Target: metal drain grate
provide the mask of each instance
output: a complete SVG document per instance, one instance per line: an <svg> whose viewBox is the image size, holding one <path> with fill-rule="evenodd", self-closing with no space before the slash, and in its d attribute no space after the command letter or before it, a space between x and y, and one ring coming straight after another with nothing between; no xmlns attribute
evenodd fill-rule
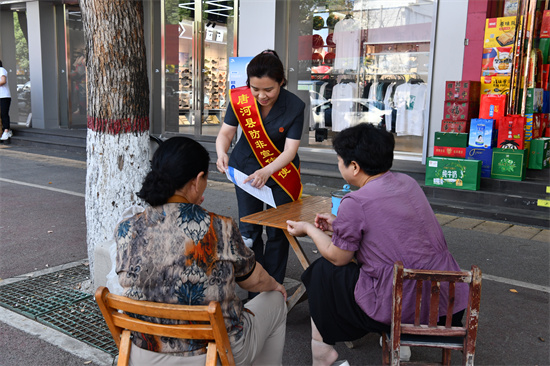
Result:
<svg viewBox="0 0 550 366"><path fill-rule="evenodd" d="M46 325L54 328L70 336L97 348L114 356L118 355L118 350L114 341L94 298L87 298L87 299L62 307L43 315L37 317L37 321Z"/></svg>
<svg viewBox="0 0 550 366"><path fill-rule="evenodd" d="M77 285L85 281L89 280L89 267L86 265L77 265L77 266L68 268L55 272L43 275L42 275L25 281L36 281L42 283L74 289L76 285Z"/></svg>
<svg viewBox="0 0 550 366"><path fill-rule="evenodd" d="M52 273L31 278L6 285L0 286L0 305L25 316L33 319L38 316L53 310L61 306L69 304L91 297L91 295L80 291L74 290L73 287L89 278L89 271L87 266L78 266Z"/></svg>

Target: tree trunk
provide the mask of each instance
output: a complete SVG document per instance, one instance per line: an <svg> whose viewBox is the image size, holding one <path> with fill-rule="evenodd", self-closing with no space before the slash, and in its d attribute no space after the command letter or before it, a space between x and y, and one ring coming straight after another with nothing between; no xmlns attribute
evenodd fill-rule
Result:
<svg viewBox="0 0 550 366"><path fill-rule="evenodd" d="M141 1L123 0L80 0L84 32L86 41L87 89L87 158L86 203L87 243L91 277L94 282L94 250L96 245L113 237L114 228L124 209L132 205L140 205L141 201L135 194L140 188L149 167L149 95L143 27L143 6Z"/></svg>

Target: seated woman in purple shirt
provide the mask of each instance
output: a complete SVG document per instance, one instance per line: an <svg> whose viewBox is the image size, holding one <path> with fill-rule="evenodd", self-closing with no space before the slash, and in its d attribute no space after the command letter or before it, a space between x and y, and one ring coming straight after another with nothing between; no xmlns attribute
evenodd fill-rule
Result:
<svg viewBox="0 0 550 366"><path fill-rule="evenodd" d="M391 172L395 142L392 134L369 124L360 124L340 132L333 141L333 146L338 156L338 168L343 178L349 183L360 188L343 197L338 210L337 217L331 214L318 214L314 223L287 221L289 234L296 236L310 236L323 256L314 262L302 275L302 280L307 289L312 326L312 347L313 365L330 365L339 357L333 346L335 342L352 341L360 338L369 332L389 332L391 322L393 265L395 261L402 261L406 268L420 268L434 270L461 270L449 251L441 228L422 190L416 181L408 175ZM460 323L467 304L467 284L456 287L454 324ZM414 317L414 285L405 283L403 301L403 320L408 321ZM441 299L440 313L445 314L447 299ZM333 231L332 238L323 231Z"/></svg>

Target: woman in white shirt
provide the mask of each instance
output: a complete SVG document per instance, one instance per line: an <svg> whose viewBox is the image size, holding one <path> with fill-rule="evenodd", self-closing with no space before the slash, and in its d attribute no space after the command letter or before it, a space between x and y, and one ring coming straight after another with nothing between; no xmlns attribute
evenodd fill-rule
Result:
<svg viewBox="0 0 550 366"><path fill-rule="evenodd" d="M0 140L8 140L12 135L10 128L10 123L9 110L11 102L11 96L7 77L8 73L6 69L2 67L2 62L0 59L0 115L2 122L3 133Z"/></svg>

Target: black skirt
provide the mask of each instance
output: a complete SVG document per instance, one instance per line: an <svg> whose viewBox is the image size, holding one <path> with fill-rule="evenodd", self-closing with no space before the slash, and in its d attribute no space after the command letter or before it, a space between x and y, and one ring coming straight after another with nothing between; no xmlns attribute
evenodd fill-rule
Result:
<svg viewBox="0 0 550 366"><path fill-rule="evenodd" d="M337 342L357 340L370 332L390 332L390 326L374 320L368 316L364 312L355 301L354 292L356 283L359 277L360 267L355 263L350 263L344 266L335 266L325 259L321 258L310 265L303 274L301 278L307 290L310 315L323 338L323 342L332 345Z"/></svg>

